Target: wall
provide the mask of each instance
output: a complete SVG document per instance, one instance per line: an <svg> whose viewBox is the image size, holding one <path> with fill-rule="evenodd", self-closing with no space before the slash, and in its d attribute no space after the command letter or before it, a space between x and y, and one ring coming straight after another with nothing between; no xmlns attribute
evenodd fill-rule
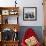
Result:
<svg viewBox="0 0 46 46"><path fill-rule="evenodd" d="M38 38L41 43L43 43L43 37L42 30L42 26L21 26L20 29L19 35L20 43L22 39L26 30L29 28L32 28L34 32L35 30L35 34L36 33Z"/></svg>
<svg viewBox="0 0 46 46"><path fill-rule="evenodd" d="M20 26L43 26L44 23L43 22L44 18L43 13L43 9L42 2L44 1L40 0L31 0L33 1L29 0L17 0L17 4L18 2L17 6L19 6L19 16L20 14L19 18L19 22ZM23 7L37 7L37 21L24 21L23 18ZM2 7L6 6L5 7L9 6L7 7L11 6L15 6L15 5L14 1L16 0L8 0L10 1L6 0L0 0L0 6Z"/></svg>
<svg viewBox="0 0 46 46"><path fill-rule="evenodd" d="M22 0L21 6L24 7L37 7L37 21L23 21L23 16L22 18L23 12L24 11L20 9L24 9L22 8L19 9L21 10L20 13L21 13L20 16L22 16L18 19L22 21L18 22L22 24L19 25L24 26L43 26L43 19L44 15L43 17L43 11L42 0L31 0L33 1L29 0L24 0L23 2Z"/></svg>

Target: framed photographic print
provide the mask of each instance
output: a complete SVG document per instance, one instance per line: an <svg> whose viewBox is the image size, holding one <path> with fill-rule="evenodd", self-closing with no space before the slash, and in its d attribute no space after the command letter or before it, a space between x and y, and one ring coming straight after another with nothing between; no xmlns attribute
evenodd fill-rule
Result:
<svg viewBox="0 0 46 46"><path fill-rule="evenodd" d="M37 8L35 7L24 7L23 10L23 20L28 21L33 21L37 20Z"/></svg>
<svg viewBox="0 0 46 46"><path fill-rule="evenodd" d="M2 10L2 15L9 15L9 10Z"/></svg>

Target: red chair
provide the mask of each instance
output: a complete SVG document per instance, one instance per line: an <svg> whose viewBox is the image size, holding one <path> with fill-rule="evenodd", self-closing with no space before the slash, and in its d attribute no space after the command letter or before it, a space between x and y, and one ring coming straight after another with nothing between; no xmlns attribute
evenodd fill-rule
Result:
<svg viewBox="0 0 46 46"><path fill-rule="evenodd" d="M25 40L33 36L37 39L38 42L37 43L35 46L41 46L40 42L38 41L36 33L32 30L34 29L28 28L25 33L23 38L22 39L21 46L27 46L27 43L26 45Z"/></svg>

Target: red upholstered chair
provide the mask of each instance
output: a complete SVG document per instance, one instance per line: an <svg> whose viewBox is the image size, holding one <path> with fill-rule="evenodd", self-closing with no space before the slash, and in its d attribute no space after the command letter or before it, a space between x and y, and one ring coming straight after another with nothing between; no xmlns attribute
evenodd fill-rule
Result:
<svg viewBox="0 0 46 46"><path fill-rule="evenodd" d="M36 38L37 42L34 46L40 46L41 46L40 42L38 41L36 33L32 30L34 29L28 28L25 33L23 38L22 39L21 46L28 46L27 44L25 41L27 39L32 38L32 36ZM34 45L28 45L31 46L32 46Z"/></svg>

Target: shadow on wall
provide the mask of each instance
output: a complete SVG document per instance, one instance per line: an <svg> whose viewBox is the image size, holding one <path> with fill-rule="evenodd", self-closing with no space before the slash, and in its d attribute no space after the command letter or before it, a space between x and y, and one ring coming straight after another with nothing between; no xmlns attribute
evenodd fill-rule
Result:
<svg viewBox="0 0 46 46"><path fill-rule="evenodd" d="M21 26L20 28L19 37L20 43L22 39L26 30L29 28L31 28L35 31L40 42L43 43L43 38L42 34L43 36L42 30L43 32L42 27L43 26Z"/></svg>

